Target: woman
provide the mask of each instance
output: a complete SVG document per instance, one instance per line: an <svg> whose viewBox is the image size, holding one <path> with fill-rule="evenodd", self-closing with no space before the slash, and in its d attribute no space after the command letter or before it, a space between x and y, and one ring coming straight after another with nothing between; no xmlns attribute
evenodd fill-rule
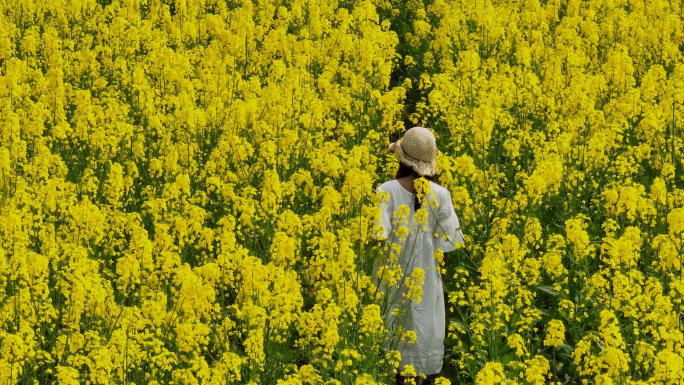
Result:
<svg viewBox="0 0 684 385"><path fill-rule="evenodd" d="M399 326L415 332L415 343L400 342L395 349L401 352L401 360L396 380L396 384L404 384L404 378L401 374L414 375L405 369L405 365L412 365L416 373L435 374L441 371L444 356L445 320L445 308L442 281L439 270L439 263L435 258L435 249L443 250L445 263L448 252L455 250L455 244L464 242L457 215L454 210L449 191L433 181L436 168L436 157L438 153L435 137L429 129L422 127L414 127L406 131L402 139L390 145L389 149L395 151L400 161L400 166L394 179L380 185L376 190L390 195L380 203L381 211L382 239L387 239L387 243L402 246L398 257L395 248L388 248L384 258L377 260L374 269L375 277L380 280L378 286L385 294L387 309L386 322L391 332ZM393 290L388 290L383 276L391 270L393 264L399 264L403 275ZM414 274L415 269L422 269L424 275L420 300L411 299L409 286L413 282L420 281L420 274ZM424 180L415 183L420 176L428 179L431 193L426 194L420 202L414 185L426 185ZM397 219L397 213L409 213L403 222ZM395 231L405 225L409 231L401 240L406 231ZM415 219L421 222L421 215L414 217L416 213L423 214L422 223L416 223ZM424 217L425 212L417 211L421 208L427 212L427 222ZM402 308L403 312L395 313L394 308Z"/></svg>

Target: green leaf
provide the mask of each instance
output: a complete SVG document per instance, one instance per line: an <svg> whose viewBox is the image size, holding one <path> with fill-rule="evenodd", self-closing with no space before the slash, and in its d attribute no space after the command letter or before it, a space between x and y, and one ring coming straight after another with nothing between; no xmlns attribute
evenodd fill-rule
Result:
<svg viewBox="0 0 684 385"><path fill-rule="evenodd" d="M516 360L517 357L514 352L512 352L505 355L501 358L501 363L504 365L506 365L512 361Z"/></svg>
<svg viewBox="0 0 684 385"><path fill-rule="evenodd" d="M462 329L460 330L466 331L468 330L467 326L462 323L462 322L453 319L453 318L449 320L451 325L452 324L459 326Z"/></svg>
<svg viewBox="0 0 684 385"><path fill-rule="evenodd" d="M546 285L544 286L538 286L537 289L547 293L551 295L558 295L558 292L552 287L554 286Z"/></svg>
<svg viewBox="0 0 684 385"><path fill-rule="evenodd" d="M557 356L558 358L562 360L569 359L573 349L572 347L566 344L562 344L556 348Z"/></svg>

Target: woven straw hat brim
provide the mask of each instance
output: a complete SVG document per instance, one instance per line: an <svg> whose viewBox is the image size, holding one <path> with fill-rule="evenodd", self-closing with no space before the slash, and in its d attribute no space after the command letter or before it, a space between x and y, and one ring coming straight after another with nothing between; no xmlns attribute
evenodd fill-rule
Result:
<svg viewBox="0 0 684 385"><path fill-rule="evenodd" d="M416 159L407 154L401 146L401 141L398 141L390 144L389 149L395 151L400 161L413 169L417 173L422 176L433 176L436 171L436 159L433 158L431 162L427 162Z"/></svg>

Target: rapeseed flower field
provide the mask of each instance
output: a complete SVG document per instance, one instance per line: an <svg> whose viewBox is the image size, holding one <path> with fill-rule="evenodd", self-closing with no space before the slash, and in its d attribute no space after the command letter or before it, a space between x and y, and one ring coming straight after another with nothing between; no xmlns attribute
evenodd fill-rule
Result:
<svg viewBox="0 0 684 385"><path fill-rule="evenodd" d="M416 338L410 330L388 333L384 295L379 295L371 266L386 250L376 240L379 197L374 188L393 177L399 162L386 148L414 124L432 129L438 141L439 183L450 191L466 239L446 264L447 352L441 376L408 381L440 384L684 384L683 268L684 214L684 2L659 0L0 0L0 384L194 384L367 385L393 383L393 371L413 375L411 367L397 368L402 354L393 347ZM421 272L392 271L391 279L408 276L411 301L420 301Z"/></svg>

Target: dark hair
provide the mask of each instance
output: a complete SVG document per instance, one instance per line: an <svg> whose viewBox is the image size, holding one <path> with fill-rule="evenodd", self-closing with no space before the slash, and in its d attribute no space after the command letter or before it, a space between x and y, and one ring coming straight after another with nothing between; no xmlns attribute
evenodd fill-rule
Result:
<svg viewBox="0 0 684 385"><path fill-rule="evenodd" d="M420 177L420 175L411 167L401 162L400 161L399 166L394 179L398 179L403 177L412 176ZM418 210L420 207L420 203L418 199L417 195L414 195L414 210ZM424 176L424 178L430 181L437 183L435 176Z"/></svg>

